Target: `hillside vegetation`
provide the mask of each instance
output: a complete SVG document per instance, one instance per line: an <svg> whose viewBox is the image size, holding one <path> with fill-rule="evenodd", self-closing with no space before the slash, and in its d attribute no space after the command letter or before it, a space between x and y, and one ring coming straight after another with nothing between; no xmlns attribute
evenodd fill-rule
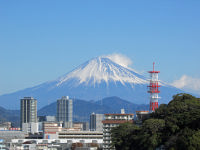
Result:
<svg viewBox="0 0 200 150"><path fill-rule="evenodd" d="M112 130L112 141L113 146L115 146L117 150L154 150L158 148L173 150L200 150L200 99L188 94L178 94L174 96L172 101L168 104L162 104L155 112L151 114L149 118L143 122L142 126L138 126L134 124L122 124Z"/></svg>
<svg viewBox="0 0 200 150"><path fill-rule="evenodd" d="M0 123L7 122L12 122L12 126L15 127L19 127L20 123L20 111L18 110L8 110L0 106Z"/></svg>

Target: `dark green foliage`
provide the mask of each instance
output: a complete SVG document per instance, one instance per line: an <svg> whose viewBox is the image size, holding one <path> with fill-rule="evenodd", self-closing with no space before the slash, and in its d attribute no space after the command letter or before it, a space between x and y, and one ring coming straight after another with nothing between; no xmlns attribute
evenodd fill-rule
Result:
<svg viewBox="0 0 200 150"><path fill-rule="evenodd" d="M113 128L111 136L112 136L113 142L114 143L116 144L114 145L116 149L123 150L127 150L132 149L134 150L135 146L134 148L134 145L137 144L132 141L137 141L136 137L133 135L137 135L139 131L140 131L138 126L134 125L133 125L130 123L123 123L125 124L121 124L118 128ZM127 132L124 132L125 131Z"/></svg>
<svg viewBox="0 0 200 150"><path fill-rule="evenodd" d="M115 146L117 150L129 150L127 149L134 150L136 149L141 150L155 150L156 148L163 147L166 149L177 150L200 150L200 99L188 94L178 94L173 97L173 99L168 105L164 104L160 105L160 106L155 112L150 115L150 118L144 121L142 126L136 128L136 125L121 125L117 127L112 130L112 139Z"/></svg>
<svg viewBox="0 0 200 150"><path fill-rule="evenodd" d="M141 139L140 143L142 143L139 145L143 145L144 149L155 149L157 146L158 145L162 142L161 137L162 136L161 131L162 133L164 126L165 128L165 121L162 119L149 119L147 120L143 123L142 128L140 133L143 133L140 139ZM145 142L142 142L143 141Z"/></svg>

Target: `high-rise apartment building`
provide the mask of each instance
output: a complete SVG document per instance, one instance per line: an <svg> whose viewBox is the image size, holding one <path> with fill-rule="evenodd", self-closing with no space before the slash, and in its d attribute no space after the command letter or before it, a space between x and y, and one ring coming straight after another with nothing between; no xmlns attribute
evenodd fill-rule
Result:
<svg viewBox="0 0 200 150"><path fill-rule="evenodd" d="M115 148L111 146L111 130L112 128L120 125L120 124L128 122L133 123L134 114L125 114L124 109L123 111L122 109L121 114L105 114L105 120L101 121L103 122L103 150L115 150Z"/></svg>
<svg viewBox="0 0 200 150"><path fill-rule="evenodd" d="M103 125L102 120L104 120L104 115L102 114L98 114L92 113L90 116L90 130L93 131L103 131Z"/></svg>
<svg viewBox="0 0 200 150"><path fill-rule="evenodd" d="M20 113L21 117L20 116L21 121L20 124L21 122L21 127L23 131L34 133L38 132L37 115L37 100L32 97L23 97L25 98L21 99Z"/></svg>
<svg viewBox="0 0 200 150"><path fill-rule="evenodd" d="M73 102L71 98L70 100L68 96L63 96L62 98L57 100L57 121L59 122L63 122L64 126L64 127L71 128L73 127Z"/></svg>

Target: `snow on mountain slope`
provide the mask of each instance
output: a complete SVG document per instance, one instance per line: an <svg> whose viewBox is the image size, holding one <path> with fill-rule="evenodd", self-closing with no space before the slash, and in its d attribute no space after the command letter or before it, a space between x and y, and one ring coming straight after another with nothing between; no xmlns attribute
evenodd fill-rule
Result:
<svg viewBox="0 0 200 150"><path fill-rule="evenodd" d="M89 83L95 85L95 84L99 84L103 81L105 81L107 85L109 85L109 81L118 82L119 82L124 85L126 84L124 83L137 84L146 84L147 82L147 80L141 75L131 70L120 65L115 63L108 58L104 57L98 57L91 60L80 66L76 69L70 73L58 79L57 87L58 86L62 84L73 78L76 78L79 82L79 84L85 83L84 84L88 85Z"/></svg>
<svg viewBox="0 0 200 150"><path fill-rule="evenodd" d="M32 96L38 100L38 109L46 105L55 101L63 96L68 96L72 98L76 98L88 100L98 100L102 99L106 97L116 96L134 103L139 104L149 104L149 95L147 92L147 88L148 82L147 78L143 76L127 66L127 64L121 64L126 61L116 61L117 57L115 57L115 62L112 58L112 56L101 56L90 60L68 73L62 76L55 80L51 81L29 88L9 94L7 94L0 96L1 106L12 109L16 109L19 108L20 99L28 96ZM162 97L159 103L168 103L173 95L184 91L168 85L161 81L161 92L159 95Z"/></svg>

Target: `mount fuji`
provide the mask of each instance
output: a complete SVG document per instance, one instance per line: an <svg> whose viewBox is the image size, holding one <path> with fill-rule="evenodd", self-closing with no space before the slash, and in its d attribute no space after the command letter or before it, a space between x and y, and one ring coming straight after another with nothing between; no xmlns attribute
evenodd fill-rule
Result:
<svg viewBox="0 0 200 150"><path fill-rule="evenodd" d="M22 97L32 96L38 100L38 107L40 108L46 105L55 101L63 96L67 95L72 98L76 98L88 100L88 101L93 100L100 100L106 97L116 96L134 103L139 104L149 104L149 95L147 92L148 79L131 68L130 68L125 65L118 63L109 57L105 56L101 56L90 60L84 63L70 72L62 76L57 79L52 81L46 82L37 86L29 88L9 94L7 94L0 96L1 106L8 108L19 106L20 100ZM159 103L167 103L171 100L173 95L179 93L183 91L167 84L162 81L160 81L161 86L160 91L161 91L160 95L161 99L160 99Z"/></svg>

